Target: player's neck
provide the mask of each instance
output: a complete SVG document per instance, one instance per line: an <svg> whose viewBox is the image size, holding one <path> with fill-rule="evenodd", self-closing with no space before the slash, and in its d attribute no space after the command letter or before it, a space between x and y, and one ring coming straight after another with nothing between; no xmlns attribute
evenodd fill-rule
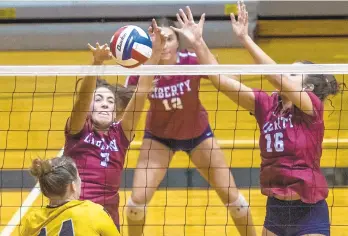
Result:
<svg viewBox="0 0 348 236"><path fill-rule="evenodd" d="M282 106L281 112L283 112L291 108L293 104L292 103L291 101L284 96L281 96L281 101L282 105L281 108Z"/></svg>
<svg viewBox="0 0 348 236"><path fill-rule="evenodd" d="M167 60L160 60L159 64L162 65L173 65L177 64L177 57L175 57L177 56L173 57Z"/></svg>
<svg viewBox="0 0 348 236"><path fill-rule="evenodd" d="M69 198L55 199L50 199L49 204L50 207L57 207L63 205L68 202L73 201L71 200L75 200L74 198L70 197Z"/></svg>

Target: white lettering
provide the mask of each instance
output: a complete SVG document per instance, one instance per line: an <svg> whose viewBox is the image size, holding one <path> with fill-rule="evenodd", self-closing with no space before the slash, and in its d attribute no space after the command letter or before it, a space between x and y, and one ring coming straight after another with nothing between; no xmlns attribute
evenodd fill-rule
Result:
<svg viewBox="0 0 348 236"><path fill-rule="evenodd" d="M165 98L164 97L164 93L163 88L158 88L158 90L157 97L161 99Z"/></svg>
<svg viewBox="0 0 348 236"><path fill-rule="evenodd" d="M100 147L101 145L101 141L97 141L96 144L97 147Z"/></svg>
<svg viewBox="0 0 348 236"><path fill-rule="evenodd" d="M91 133L87 135L84 140L85 143L90 143L90 139L89 139L92 133Z"/></svg>
<svg viewBox="0 0 348 236"><path fill-rule="evenodd" d="M290 116L288 118L284 117L277 117L277 119L273 121L269 122L267 122L263 125L262 130L264 134L266 134L272 131L284 130L288 128L293 128L292 119L292 115L288 115Z"/></svg>
<svg viewBox="0 0 348 236"><path fill-rule="evenodd" d="M177 88L174 84L173 86L171 86L172 97L179 95L177 93Z"/></svg>
<svg viewBox="0 0 348 236"><path fill-rule="evenodd" d="M170 98L171 97L171 93L168 91L170 91L170 87L164 87L164 90L165 98Z"/></svg>
<svg viewBox="0 0 348 236"><path fill-rule="evenodd" d="M181 95L184 94L184 89L183 91L184 83L180 83L178 84L177 85L177 86L179 89Z"/></svg>
<svg viewBox="0 0 348 236"><path fill-rule="evenodd" d="M191 91L190 84L190 80L186 80L184 83L186 87L188 92Z"/></svg>
<svg viewBox="0 0 348 236"><path fill-rule="evenodd" d="M281 129L280 126L279 121L280 123L280 118L278 117L276 121L274 123L274 129L277 130Z"/></svg>

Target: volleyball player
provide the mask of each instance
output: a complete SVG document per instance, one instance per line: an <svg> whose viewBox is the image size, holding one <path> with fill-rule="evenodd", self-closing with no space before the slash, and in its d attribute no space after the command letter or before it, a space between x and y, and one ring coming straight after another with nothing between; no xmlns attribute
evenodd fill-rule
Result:
<svg viewBox="0 0 348 236"><path fill-rule="evenodd" d="M236 187L233 177L225 160L223 153L218 145L208 122L208 115L201 103L199 97L200 76L186 76L183 70L183 75L173 76L158 76L156 85L153 92L149 95L150 107L147 117L144 137L141 147L140 154L134 175L132 194L127 203L128 232L130 236L138 236L142 235L147 205L150 201L166 173L175 151L185 151L198 169L200 173L216 191L222 202L228 209L241 235L255 235L248 203ZM187 51L178 52L179 42L178 34L171 28L175 24L167 19L161 19L157 22L168 36L159 64L164 65L194 65L199 64L199 60L194 53ZM180 33L191 33L191 27L195 27L202 31L203 20L197 25L184 25ZM138 84L138 77L132 76L127 79L127 86ZM181 10L180 14L185 15ZM179 16L178 20L182 23Z"/></svg>
<svg viewBox="0 0 348 236"><path fill-rule="evenodd" d="M59 236L68 235L84 235L95 236L99 235L108 236L115 236L120 235L114 223L111 218L101 205L92 202L87 200L83 201L78 200L81 192L81 180L74 161L68 157L63 156L47 160L35 159L30 169L31 174L38 179L43 195L49 199L49 205L40 209L31 211L24 219L24 223L21 227L21 235L25 236L34 235L42 236L55 235Z"/></svg>
<svg viewBox="0 0 348 236"><path fill-rule="evenodd" d="M83 79L70 117L67 122L65 130L66 140L64 154L72 157L76 163L82 180L82 186L81 199L91 200L104 206L110 214L117 227L119 227L119 216L118 212L119 200L119 190L126 151L133 137L133 132L138 122L146 100L148 92L152 90L153 76L142 76L134 94L127 105L127 97L130 93L119 86L115 87L100 79L94 76L88 76ZM153 42L152 49L153 50L152 57L148 60L147 64L157 64L159 60L166 37L153 19L153 30L150 26L150 35ZM94 57L93 65L101 65L106 60L111 59L110 51L107 45L100 46L97 44L96 48L89 45ZM124 110L121 120L116 122L116 111ZM126 103L126 107L121 105Z"/></svg>
<svg viewBox="0 0 348 236"><path fill-rule="evenodd" d="M241 83L235 78L229 78L225 76L212 76L208 77L218 89L223 92L232 100L252 113L255 117L259 125L261 133L259 143L262 158L260 178L261 192L268 197L266 209L266 217L264 222L263 235L330 235L328 208L325 200L328 195L328 187L324 176L320 170L320 162L324 132L323 112L325 99L330 95L335 95L338 91L339 87L334 75L273 75L266 78L278 90L270 96L262 90L249 88ZM248 14L243 3L238 3L239 9L238 22L232 13L231 17L233 30L258 64L275 64L275 62L258 47L248 35ZM202 40L201 35L197 34L190 39L195 41L195 52L202 57L201 63L208 64L217 64L216 60Z"/></svg>

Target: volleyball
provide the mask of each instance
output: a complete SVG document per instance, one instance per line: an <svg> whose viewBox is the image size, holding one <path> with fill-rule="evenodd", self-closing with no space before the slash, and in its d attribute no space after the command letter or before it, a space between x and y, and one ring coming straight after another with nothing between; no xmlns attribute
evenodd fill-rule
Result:
<svg viewBox="0 0 348 236"><path fill-rule="evenodd" d="M152 53L152 43L149 35L144 30L137 26L132 25L128 25L121 28L115 32L110 41L110 49L117 63L122 66L128 68L133 68L138 66L144 63L151 57Z"/></svg>

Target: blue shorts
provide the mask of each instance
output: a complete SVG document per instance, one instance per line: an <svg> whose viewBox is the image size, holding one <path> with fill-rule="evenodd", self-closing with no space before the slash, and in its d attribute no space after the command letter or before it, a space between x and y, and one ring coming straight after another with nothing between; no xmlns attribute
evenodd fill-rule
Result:
<svg viewBox="0 0 348 236"><path fill-rule="evenodd" d="M197 147L200 143L209 138L214 137L213 133L209 125L204 132L199 136L195 138L183 140L161 138L153 135L149 132L145 130L144 138L155 140L168 147L168 148L174 152L179 151L183 151L189 154L190 154L193 149Z"/></svg>
<svg viewBox="0 0 348 236"><path fill-rule="evenodd" d="M315 204L306 204L299 200L293 201L283 201L272 197L268 197L266 209L266 216L264 224L265 228L275 234L281 236L298 236L308 234L321 234L326 236L330 236L330 227L328 206L325 200L320 201Z"/></svg>

